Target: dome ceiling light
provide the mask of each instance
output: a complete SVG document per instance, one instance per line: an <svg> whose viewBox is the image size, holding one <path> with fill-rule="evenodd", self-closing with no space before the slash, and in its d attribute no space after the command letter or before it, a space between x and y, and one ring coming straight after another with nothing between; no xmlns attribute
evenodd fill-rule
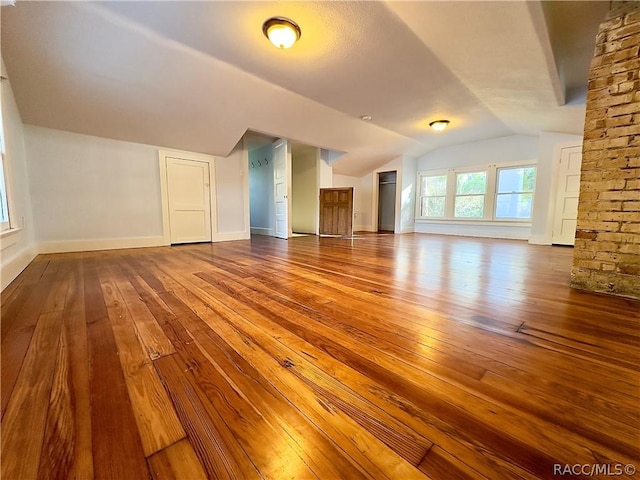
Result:
<svg viewBox="0 0 640 480"><path fill-rule="evenodd" d="M289 19L284 17L272 17L264 22L262 29L264 34L276 48L285 49L290 48L301 36L301 32L300 28L296 23Z"/></svg>
<svg viewBox="0 0 640 480"><path fill-rule="evenodd" d="M437 120L430 123L429 122L429 126L434 130L437 131L441 131L445 129L449 125L450 121L448 120Z"/></svg>

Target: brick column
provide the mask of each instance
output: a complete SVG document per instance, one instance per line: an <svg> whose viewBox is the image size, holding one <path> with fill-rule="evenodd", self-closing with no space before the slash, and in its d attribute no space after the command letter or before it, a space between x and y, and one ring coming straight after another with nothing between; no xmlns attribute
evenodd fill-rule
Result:
<svg viewBox="0 0 640 480"><path fill-rule="evenodd" d="M571 283L574 288L640 298L640 38L640 2L614 1L607 20L600 25L590 71L586 109L580 194Z"/></svg>

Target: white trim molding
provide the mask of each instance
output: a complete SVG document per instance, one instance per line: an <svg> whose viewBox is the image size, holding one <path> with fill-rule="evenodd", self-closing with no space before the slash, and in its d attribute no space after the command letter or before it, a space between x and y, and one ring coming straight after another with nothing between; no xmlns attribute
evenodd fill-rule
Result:
<svg viewBox="0 0 640 480"><path fill-rule="evenodd" d="M0 291L5 289L35 258L38 253L34 247L30 246L17 253L14 257L2 262L2 265L0 279Z"/></svg>
<svg viewBox="0 0 640 480"><path fill-rule="evenodd" d="M250 227L250 232L253 236L253 234L257 235L274 236L274 229L272 228L254 227Z"/></svg>
<svg viewBox="0 0 640 480"><path fill-rule="evenodd" d="M230 241L239 240L250 240L250 231L239 231L237 232L229 232L217 233L213 239L214 242Z"/></svg>
<svg viewBox="0 0 640 480"><path fill-rule="evenodd" d="M215 158L209 155L175 150L160 149L158 152L159 162L162 215L163 241L165 245L170 245L170 231L169 208L167 173L167 158L174 158L209 163L209 181L210 185L209 192L210 196L211 232L212 242L217 236L217 217L215 171Z"/></svg>
<svg viewBox="0 0 640 480"><path fill-rule="evenodd" d="M134 237L122 238L100 239L38 242L38 250L40 254L51 253L61 253L91 251L151 247L170 245L165 240L164 236L151 236L149 237Z"/></svg>
<svg viewBox="0 0 640 480"><path fill-rule="evenodd" d="M552 244L551 237L547 235L531 235L528 240L529 245L530 244L537 245L550 245Z"/></svg>
<svg viewBox="0 0 640 480"><path fill-rule="evenodd" d="M487 222L465 222L467 223L450 222L446 223L442 222L424 221L416 220L415 231L417 233L439 234L448 235L506 239L529 240L531 227L527 225L522 225L516 226L512 224L498 224Z"/></svg>
<svg viewBox="0 0 640 480"><path fill-rule="evenodd" d="M360 224L358 225L354 225L353 229L355 233L356 232L376 232L376 229L371 225Z"/></svg>

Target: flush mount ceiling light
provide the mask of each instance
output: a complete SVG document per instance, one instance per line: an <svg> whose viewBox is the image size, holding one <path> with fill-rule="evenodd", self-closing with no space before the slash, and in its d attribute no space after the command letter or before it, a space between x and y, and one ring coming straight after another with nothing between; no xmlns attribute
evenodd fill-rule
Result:
<svg viewBox="0 0 640 480"><path fill-rule="evenodd" d="M372 120L372 116L370 115L363 115L359 118L362 120L366 122L368 122Z"/></svg>
<svg viewBox="0 0 640 480"><path fill-rule="evenodd" d="M430 123L429 122L429 126L434 130L437 131L441 131L448 127L449 122L450 124L449 120L437 120Z"/></svg>
<svg viewBox="0 0 640 480"><path fill-rule="evenodd" d="M301 37L301 31L298 25L290 19L282 17L274 17L265 21L262 28L264 35L270 40L272 44L281 49L289 48Z"/></svg>

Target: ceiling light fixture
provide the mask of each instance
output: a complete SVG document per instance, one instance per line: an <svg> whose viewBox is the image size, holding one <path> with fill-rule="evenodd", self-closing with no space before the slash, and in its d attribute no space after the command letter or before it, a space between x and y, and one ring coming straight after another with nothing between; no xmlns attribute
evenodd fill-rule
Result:
<svg viewBox="0 0 640 480"><path fill-rule="evenodd" d="M437 120L430 123L429 122L429 126L434 130L437 131L441 131L445 129L449 125L450 121L448 120Z"/></svg>
<svg viewBox="0 0 640 480"><path fill-rule="evenodd" d="M368 122L372 120L372 116L370 115L363 115L359 118L362 120L366 122Z"/></svg>
<svg viewBox="0 0 640 480"><path fill-rule="evenodd" d="M286 49L291 47L301 36L301 31L299 26L290 19L282 17L274 17L265 21L262 28L264 35L270 40L272 44L281 49Z"/></svg>

